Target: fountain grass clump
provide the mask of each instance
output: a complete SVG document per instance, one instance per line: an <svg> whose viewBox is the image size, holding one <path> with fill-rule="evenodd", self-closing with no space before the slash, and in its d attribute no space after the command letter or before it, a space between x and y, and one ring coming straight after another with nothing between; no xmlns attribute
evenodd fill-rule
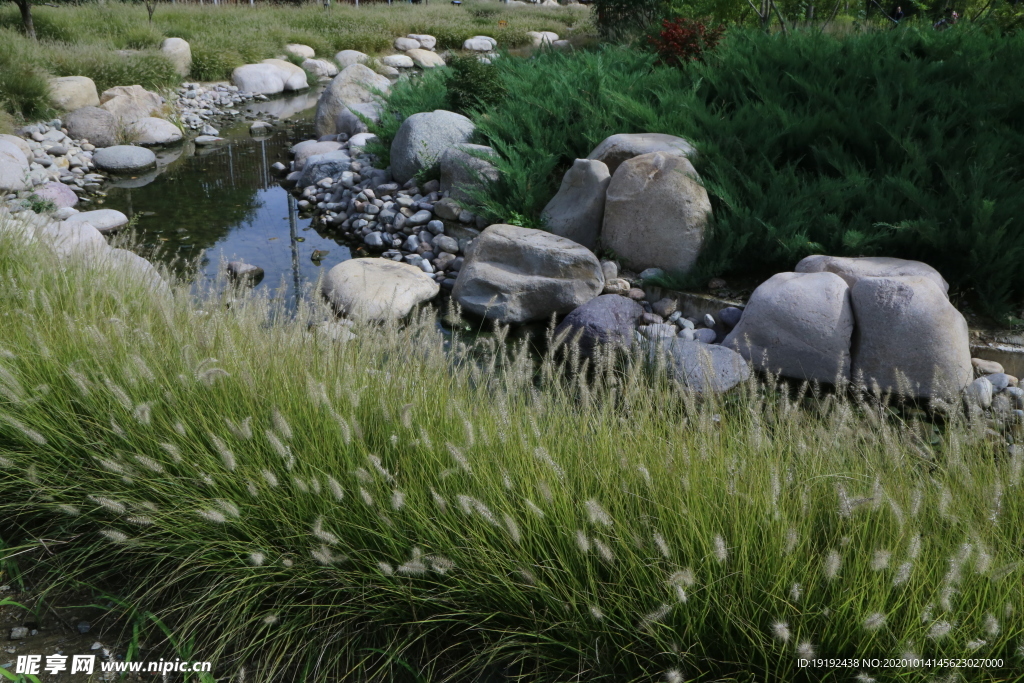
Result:
<svg viewBox="0 0 1024 683"><path fill-rule="evenodd" d="M725 397L698 397L634 355L580 363L579 355L547 353L537 365L524 345L505 346L505 329L472 345L440 334L430 311L405 324L354 325L355 338L340 343L308 326L330 316L314 295L289 319L271 298L214 286L194 299L181 284L166 298L77 262L51 268L46 253L0 240L0 532L11 547L28 538L47 538L54 590L86 581L150 612L223 677L246 667L248 680L362 680L401 671L420 680L469 680L486 668L533 681L692 679L819 680L820 670L798 668L797 657L1001 657L1004 668L963 669L968 681L997 681L1022 663L1021 454L991 436L987 423L954 417L940 429L905 407L890 407L858 392L839 395L804 386L793 393L756 377ZM888 670L890 680L925 681L935 667Z"/></svg>

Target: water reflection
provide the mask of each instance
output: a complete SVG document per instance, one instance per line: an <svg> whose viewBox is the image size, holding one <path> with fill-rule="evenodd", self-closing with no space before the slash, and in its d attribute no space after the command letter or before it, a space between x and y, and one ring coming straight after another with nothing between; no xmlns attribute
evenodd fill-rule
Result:
<svg viewBox="0 0 1024 683"><path fill-rule="evenodd" d="M279 186L269 167L275 162L288 159L288 148L296 141L314 136L310 118L319 92L315 91L294 97L251 104L248 108L293 117L276 125L269 136L251 138L248 121L220 129L225 142L198 148L191 142L159 152L158 169L144 175L120 179L110 185L104 206L137 217L139 233L148 246L162 246L164 261L191 260L203 250L207 252L200 271L206 278L215 276L223 261L242 260L263 268L266 274L258 286L276 289L284 283L284 295L293 300L306 281L315 281L323 271L352 256L348 248L312 228L310 218L299 217L294 198ZM314 251L328 252L316 263L311 258Z"/></svg>

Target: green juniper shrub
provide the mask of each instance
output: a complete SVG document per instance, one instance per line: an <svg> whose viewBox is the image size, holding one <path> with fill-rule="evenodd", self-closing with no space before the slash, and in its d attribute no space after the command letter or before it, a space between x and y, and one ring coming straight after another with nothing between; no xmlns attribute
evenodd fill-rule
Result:
<svg viewBox="0 0 1024 683"><path fill-rule="evenodd" d="M465 113L491 106L497 105L506 95L506 89L499 73L493 66L482 62L474 55L452 57L449 61L450 76L447 85L447 90L450 107L456 112Z"/></svg>

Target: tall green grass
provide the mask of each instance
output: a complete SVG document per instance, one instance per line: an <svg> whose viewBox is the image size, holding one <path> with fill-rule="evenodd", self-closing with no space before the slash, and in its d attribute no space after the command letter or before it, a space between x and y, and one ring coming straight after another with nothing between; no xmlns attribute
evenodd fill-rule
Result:
<svg viewBox="0 0 1024 683"><path fill-rule="evenodd" d="M439 332L431 312L407 323L354 326L355 339L330 342L308 325L333 316L312 296L291 320L268 298L217 287L195 300L183 286L166 298L84 262L40 269L45 251L0 241L0 534L11 546L42 537L54 551L45 564L56 586L86 580L166 625L223 679L245 670L245 680L478 680L484 672L524 681L847 680L862 672L889 681L925 681L950 672L933 667L844 671L798 668L797 657L996 657L1004 666L960 670L964 681L1011 681L1024 669L1024 617L1020 557L1022 452L1007 447L988 419L957 416L937 427L909 407L889 407L861 394L822 394L806 386L792 393L755 378L725 397L701 397L634 356L585 365L549 350L538 364L524 345L504 346L505 329L475 343Z"/></svg>
<svg viewBox="0 0 1024 683"><path fill-rule="evenodd" d="M678 70L656 65L652 55L621 49L539 55L529 60L505 59L495 64L508 96L474 114L480 140L500 151L503 178L482 204L495 222L518 213L535 222L574 159L585 157L603 138L616 133L661 132L692 139L701 154L696 164L711 197L715 216L714 231L694 272L676 284L703 282L711 275L789 270L801 257L813 253L896 256L924 260L937 268L963 293L972 293L987 312L999 316L1017 312L1024 293L1024 229L1024 126L1017 83L1024 77L1024 36L999 37L960 29L941 32L912 29L835 37L802 31L786 37L732 29L710 60ZM401 84L393 95L405 115L416 108ZM438 96L430 88L419 86L419 93L430 93L429 107Z"/></svg>
<svg viewBox="0 0 1024 683"><path fill-rule="evenodd" d="M393 38L411 33L427 33L437 36L439 49L460 48L465 39L485 32L509 47L530 43L525 33L531 30L552 30L564 35L590 28L589 11L582 6L559 8L515 8L490 0L467 0L462 8L444 4L412 6L402 1L391 7L379 4L357 8L341 4L328 11L316 4L299 7L160 5L150 26L143 5L119 2L55 7L35 6L33 12L39 42L30 41L20 33L20 15L14 4L0 6L0 38L5 48L0 57L0 100L5 100L20 114L30 118L46 111L45 75L84 75L95 79L100 90L117 85L140 84L148 88L163 88L181 81L157 49L165 37L181 37L190 42L193 56L192 78L205 81L228 79L234 67L282 54L285 43L307 43L328 60L341 49L354 49L373 54L392 52ZM134 50L140 53L121 56L115 50Z"/></svg>

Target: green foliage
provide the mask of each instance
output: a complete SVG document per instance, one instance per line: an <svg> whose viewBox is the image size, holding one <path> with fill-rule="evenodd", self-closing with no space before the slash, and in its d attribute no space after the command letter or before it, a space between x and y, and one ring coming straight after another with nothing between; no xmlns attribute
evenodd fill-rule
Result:
<svg viewBox="0 0 1024 683"><path fill-rule="evenodd" d="M50 54L49 70L55 75L60 76L81 75L90 77L95 83L99 92L118 85L137 84L152 90L171 87L179 83L181 79L170 60L158 52L142 52L124 55L105 50L93 48L86 50L79 50Z"/></svg>
<svg viewBox="0 0 1024 683"><path fill-rule="evenodd" d="M379 167L386 167L390 162L390 147L404 119L415 113L440 109L445 109L448 105L446 82L448 75L444 68L436 68L424 73L420 76L402 81L400 86L393 88L386 102L379 122L369 126L370 131L379 139L368 144L366 151L377 156Z"/></svg>
<svg viewBox="0 0 1024 683"><path fill-rule="evenodd" d="M35 213L39 214L52 212L57 208L55 203L51 200L41 198L36 193L31 193L21 202L28 208Z"/></svg>
<svg viewBox="0 0 1024 683"><path fill-rule="evenodd" d="M246 60L236 51L198 41L190 45L192 57L190 77L200 81L212 81L224 79L226 74L230 74L233 69L244 64Z"/></svg>
<svg viewBox="0 0 1024 683"><path fill-rule="evenodd" d="M787 38L733 29L706 64L690 64L680 70L656 66L652 55L622 49L566 54L546 53L529 60L500 60L494 65L508 91L501 103L475 115L478 135L499 152L502 178L479 203L488 219L498 220L516 213L536 217L555 192L566 169L612 133L661 132L693 140L700 153L695 163L712 200L716 223L697 268L703 274L788 271L801 257L817 252L841 255L883 255L917 259L930 263L961 291L974 290L986 312L1002 317L1024 294L1024 225L1024 122L1015 93L1024 72L1024 36L992 37L983 32L906 30L859 34L840 39L801 31Z"/></svg>
<svg viewBox="0 0 1024 683"><path fill-rule="evenodd" d="M0 99L10 111L27 118L43 118L51 111L49 101L49 87L45 73L34 65L14 60L14 55L0 50ZM4 32L0 32L0 40L4 37Z"/></svg>
<svg viewBox="0 0 1024 683"><path fill-rule="evenodd" d="M462 113L498 104L506 94L506 90L497 70L471 55L454 57L449 60L450 77L447 84L449 106L452 110Z"/></svg>
<svg viewBox="0 0 1024 683"><path fill-rule="evenodd" d="M596 15L597 28L605 39L620 41L635 37L645 32L653 23L667 14L669 10L668 0L594 0L593 5Z"/></svg>

